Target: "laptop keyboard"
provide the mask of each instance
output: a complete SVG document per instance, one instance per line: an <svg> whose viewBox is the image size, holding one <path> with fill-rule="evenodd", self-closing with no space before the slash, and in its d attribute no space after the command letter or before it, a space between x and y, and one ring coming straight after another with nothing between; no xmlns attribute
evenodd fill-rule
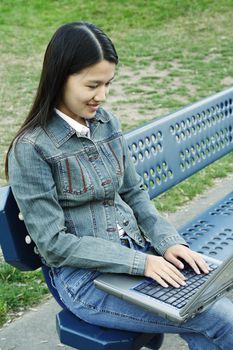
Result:
<svg viewBox="0 0 233 350"><path fill-rule="evenodd" d="M182 270L182 274L186 277L186 285L178 288L172 287L172 286L165 288L160 285L155 281L151 279L147 279L132 289L136 291L147 295L161 301L171 305L180 309L185 306L185 305L189 300L209 277L218 266L213 264L209 264L211 271L207 274L201 274L197 275L194 271L189 265L185 266L184 270Z"/></svg>

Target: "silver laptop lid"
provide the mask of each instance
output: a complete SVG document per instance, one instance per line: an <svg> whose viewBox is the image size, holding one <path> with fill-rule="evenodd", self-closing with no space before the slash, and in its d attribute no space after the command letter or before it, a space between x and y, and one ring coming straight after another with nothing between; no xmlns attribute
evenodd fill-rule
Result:
<svg viewBox="0 0 233 350"><path fill-rule="evenodd" d="M195 298L191 299L185 306L181 311L181 315L184 315L188 310L188 313L192 312L194 314L200 312L204 310L206 306L213 302L229 291L233 288L233 273L230 271L233 271L233 254L227 258L227 259L220 263L219 267L214 271L210 279L209 278L195 295Z"/></svg>

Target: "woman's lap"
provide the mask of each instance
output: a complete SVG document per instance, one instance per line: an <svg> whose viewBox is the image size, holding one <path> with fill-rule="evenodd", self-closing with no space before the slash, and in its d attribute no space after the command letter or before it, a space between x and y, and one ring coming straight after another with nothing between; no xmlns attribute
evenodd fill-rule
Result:
<svg viewBox="0 0 233 350"><path fill-rule="evenodd" d="M179 333L187 342L191 341L200 335L196 342L200 340L203 344L210 341L213 347L209 346L209 349L218 349L214 344L223 345L222 349L227 349L225 344L228 343L229 349L233 348L233 304L229 299L225 298L219 300L211 307L207 310L197 315L193 318L182 324L177 324L156 315L128 302L107 293L96 288L93 281L100 273L95 271L71 269L73 268L63 268L59 269L54 269L54 282L66 307L79 317L87 322L111 328L115 328L134 331L153 333ZM200 350L203 347L199 346Z"/></svg>
<svg viewBox="0 0 233 350"><path fill-rule="evenodd" d="M54 282L62 300L68 309L80 318L89 323L107 327L149 333L176 333L186 340L191 350L211 350L222 349L227 350L233 349L233 304L229 299L225 298L220 299L212 307L181 324L177 324L162 317L156 315L140 307L112 295L110 295L96 288L93 281L100 273L97 271L93 271L85 269L78 269L66 267L53 269L54 275ZM130 245L132 249L142 250L134 242L130 240ZM142 251L148 252L153 248L148 244Z"/></svg>

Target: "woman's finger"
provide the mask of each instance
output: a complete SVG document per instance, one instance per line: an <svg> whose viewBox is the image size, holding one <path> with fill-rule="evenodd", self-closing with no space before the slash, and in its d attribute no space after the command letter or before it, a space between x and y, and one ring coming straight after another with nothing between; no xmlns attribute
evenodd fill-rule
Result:
<svg viewBox="0 0 233 350"><path fill-rule="evenodd" d="M196 259L196 263L201 270L201 271L205 273L209 273L210 269L208 265L204 259L200 256L197 256Z"/></svg>
<svg viewBox="0 0 233 350"><path fill-rule="evenodd" d="M199 254L192 252L192 254L188 254L182 257L192 268L197 274L200 274L202 270L202 272L207 273L209 272L209 268L207 263L205 261Z"/></svg>
<svg viewBox="0 0 233 350"><path fill-rule="evenodd" d="M161 271L159 272L159 276L167 283L172 286L176 288L178 288L182 285L185 285L185 282L174 273L171 273L171 270L167 271Z"/></svg>
<svg viewBox="0 0 233 350"><path fill-rule="evenodd" d="M167 258L169 258L169 262L173 264L175 266L180 269L183 269L184 267L183 263L174 255L170 254Z"/></svg>

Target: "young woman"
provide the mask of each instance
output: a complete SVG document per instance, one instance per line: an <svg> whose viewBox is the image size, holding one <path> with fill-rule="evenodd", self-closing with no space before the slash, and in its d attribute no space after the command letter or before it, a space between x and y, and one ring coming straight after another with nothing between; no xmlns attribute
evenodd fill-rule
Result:
<svg viewBox="0 0 233 350"><path fill-rule="evenodd" d="M189 349L233 349L233 309L231 301L225 298L220 300L212 307L181 325L176 324L96 289L92 281L102 272L124 273L151 277L164 287L171 285L178 288L186 283L182 273L183 259L198 273L208 273L208 266L200 255L189 249L177 232L155 209L142 185L142 181L135 171L117 118L111 113L100 107L106 98L110 84L114 77L118 58L112 42L102 31L92 24L84 22L65 24L58 29L52 38L46 50L41 77L36 97L28 116L10 146L6 163L6 173L28 230L39 250L44 263L51 266L54 282L60 296L64 303L74 314L88 322L109 327L154 333L178 333L189 345Z"/></svg>

